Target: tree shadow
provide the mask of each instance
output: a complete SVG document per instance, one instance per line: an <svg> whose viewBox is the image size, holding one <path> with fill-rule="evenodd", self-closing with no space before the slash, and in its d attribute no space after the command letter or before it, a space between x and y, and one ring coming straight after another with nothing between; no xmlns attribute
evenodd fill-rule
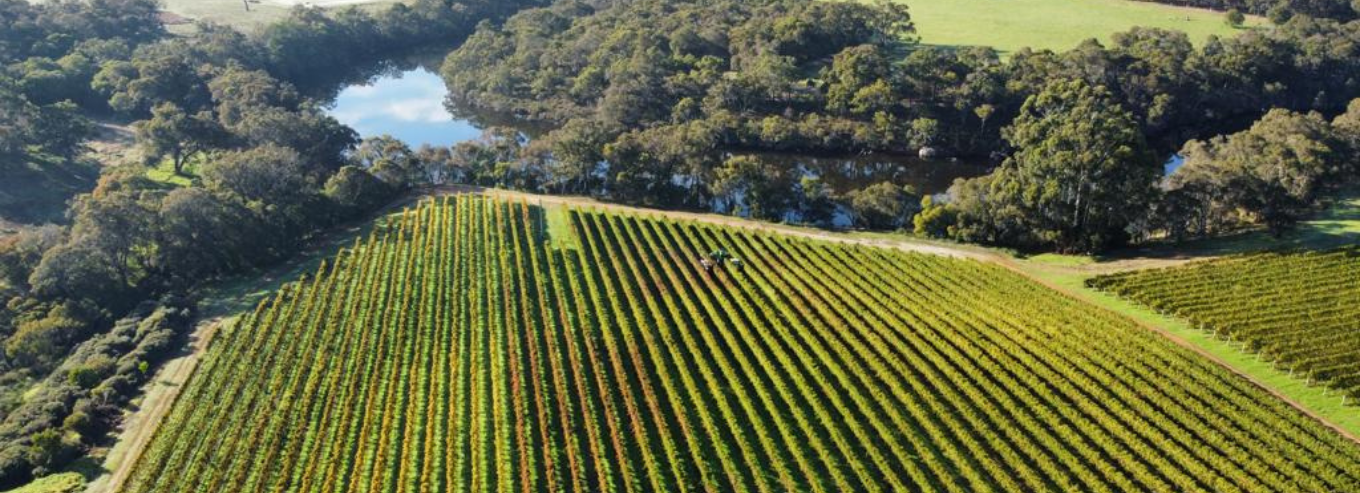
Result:
<svg viewBox="0 0 1360 493"><path fill-rule="evenodd" d="M1160 243L1113 252L1099 257L1100 261L1126 260L1143 258L1156 259L1192 259L1260 252L1326 250L1360 244L1360 191L1349 191L1336 198L1330 206L1312 219L1301 223L1278 238L1261 229L1224 237L1196 240L1180 243Z"/></svg>
<svg viewBox="0 0 1360 493"><path fill-rule="evenodd" d="M25 224L60 223L65 221L65 212L71 199L94 188L100 173L99 167L92 162L80 160L68 161L52 156L0 156L0 218L16 223Z"/></svg>

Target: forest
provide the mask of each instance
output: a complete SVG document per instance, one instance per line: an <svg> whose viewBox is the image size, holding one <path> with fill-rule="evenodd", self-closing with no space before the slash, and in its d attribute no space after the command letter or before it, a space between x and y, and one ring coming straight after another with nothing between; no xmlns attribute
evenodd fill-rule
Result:
<svg viewBox="0 0 1360 493"><path fill-rule="evenodd" d="M946 196L920 197L907 190L863 191L884 203L906 202L889 209L888 227L911 227L919 233L1028 249L1097 252L1138 240L1211 236L1261 224L1278 230L1307 215L1328 192L1353 180L1360 74L1360 23L1297 15L1282 24L1196 47L1180 32L1139 28L1115 35L1112 47L1091 41L1066 52L1020 50L1004 59L988 48L941 49L916 42L908 10L899 3L686 1L640 1L601 10L573 0L522 12L500 26L485 25L447 59L442 70L455 100L561 126L523 149L515 175L493 184L541 191L592 194L632 204L703 207L717 196L738 192L765 203L752 205L752 211L775 211L827 201L788 170L763 168L736 155L753 150L839 154L871 152L991 157L999 163L998 173L958 184ZM1186 171L1162 183L1165 157L1179 150L1187 157ZM1267 154L1281 159L1233 164L1230 155ZM1297 129L1307 142L1286 142Z"/></svg>

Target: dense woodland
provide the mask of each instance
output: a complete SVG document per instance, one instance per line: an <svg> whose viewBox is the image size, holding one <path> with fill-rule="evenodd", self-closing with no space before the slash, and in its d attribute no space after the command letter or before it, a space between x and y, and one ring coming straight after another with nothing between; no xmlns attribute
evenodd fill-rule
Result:
<svg viewBox="0 0 1360 493"><path fill-rule="evenodd" d="M1062 53L1022 50L1004 58L988 48L945 49L918 43L905 4L770 0L687 0L583 1L413 0L379 11L305 9L251 34L202 24L192 36L171 36L159 22L155 0L0 0L0 168L81 160L96 117L132 121L145 162L106 168L95 190L72 201L65 224L33 228L0 240L0 293L7 302L0 314L0 488L52 469L104 435L116 411L167 345L118 342L92 364L75 349L160 312L175 337L183 334L194 288L209 280L277 263L330 226L364 215L412 184L458 182L558 193L588 194L628 203L697 208L740 195L752 216L775 219L791 207L811 223L825 222L834 210L851 210L857 225L1038 250L1098 251L1135 241L1212 236L1264 225L1279 233L1357 177L1360 126L1360 23L1342 2L1273 3L1277 25L1194 46L1183 33L1142 28L1119 34L1108 47L1092 41ZM531 139L512 129L493 129L479 142L414 150L390 137L365 140L323 112L324 98L338 81L419 49L462 44L444 61L443 74L457 103L556 129ZM947 194L923 197L888 182L834 192L816 178L741 155L750 151L793 151L823 154L878 152L986 157L999 163L994 174L957 183ZM164 164L199 177L187 187L147 179L147 166ZM1168 179L1160 173L1165 156L1180 149L1187 164ZM19 394L41 379L43 390L25 402Z"/></svg>
<svg viewBox="0 0 1360 493"><path fill-rule="evenodd" d="M1296 15L1283 24L1194 46L1182 32L1138 28L1116 35L1110 47L1091 40L1066 52L1020 50L1004 60L990 48L944 49L916 43L907 10L899 4L712 0L639 1L604 10L573 0L517 14L502 26L485 25L445 61L444 76L459 103L551 122L562 128L526 147L512 175L493 184L557 192L590 193L616 200L654 205L705 207L716 197L738 192L751 202L751 213L778 220L780 210L816 203L893 202L893 197L906 197L888 225L908 223L920 197L886 187L823 199L822 188L784 169L772 169L732 155L752 150L848 153L875 151L1004 158L997 174L959 184L946 196L934 197L916 228L922 233L1031 249L1095 252L1136 239L1204 236L1264 223L1277 230L1307 214L1326 191L1354 178L1352 113L1335 126L1315 125L1343 113L1360 91L1360 23ZM1235 143L1188 144L1189 172L1163 185L1162 162L1187 141L1246 131ZM1312 121L1316 153L1279 139L1249 137ZM1281 159L1229 166L1213 156L1251 144ZM1256 181L1254 190L1280 193L1260 204L1228 192L1234 181ZM1300 165L1299 152L1317 162ZM1183 210L1200 213L1189 222Z"/></svg>

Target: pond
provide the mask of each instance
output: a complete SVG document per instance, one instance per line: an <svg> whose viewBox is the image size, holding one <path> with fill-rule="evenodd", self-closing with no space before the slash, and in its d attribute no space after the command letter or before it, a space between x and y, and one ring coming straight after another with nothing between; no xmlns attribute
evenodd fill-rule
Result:
<svg viewBox="0 0 1360 493"><path fill-rule="evenodd" d="M371 80L347 86L339 92L329 113L340 122L354 129L364 138L390 135L415 148L423 145L446 146L477 139L484 130L469 119L457 118L445 107L447 88L439 75L424 67L418 67L410 70L382 74Z"/></svg>

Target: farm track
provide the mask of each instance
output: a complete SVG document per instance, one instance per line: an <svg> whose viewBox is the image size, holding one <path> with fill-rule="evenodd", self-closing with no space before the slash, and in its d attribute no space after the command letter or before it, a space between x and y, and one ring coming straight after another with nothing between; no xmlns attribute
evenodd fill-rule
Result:
<svg viewBox="0 0 1360 493"><path fill-rule="evenodd" d="M445 186L431 190L432 196L472 194L525 202L537 205L558 205L590 210L618 212L646 217L662 217L673 220L683 220L763 232L774 232L790 236L837 243L879 247L911 252L995 262L1005 259L1004 255L980 249L971 249L940 244L868 238L860 238L808 228L801 228L722 215L681 211L651 209L604 202L582 197L530 194L521 192L465 186Z"/></svg>
<svg viewBox="0 0 1360 493"><path fill-rule="evenodd" d="M543 196L468 187L445 187L428 193L434 195L483 195L543 205L559 205L577 208L624 212L643 217L662 217L786 235L835 243L868 246L950 257L971 259L998 265L1023 276L1076 301L1084 303L1100 310L1106 310L1091 303L1080 293L1036 277L1022 269L1015 260L1006 255L979 249L961 248L944 245L882 239L859 238L799 228L767 224L722 216L636 208L571 197ZM1240 377L1350 440L1360 443L1356 437L1267 385L1240 371L1221 359L1155 325L1139 322L1139 326L1160 335ZM130 427L135 429L131 436L125 432L123 440L132 444L131 457L139 456L154 434L159 418L168 411L178 391L178 388L152 407L155 419L144 420ZM195 364L217 324L211 321L200 325L196 332L207 334L187 357ZM135 460L125 460L114 473L115 482L107 483L111 486L121 485ZM193 372L192 362L188 368L179 368L166 377L184 377L181 383ZM117 490L106 487L102 489L91 487L91 493ZM1185 261L1182 260L1158 261L1171 266ZM387 209L409 204L413 200L404 200ZM163 381L159 374L155 381Z"/></svg>
<svg viewBox="0 0 1360 493"><path fill-rule="evenodd" d="M274 288L278 282L284 282L321 258L330 256L339 248L363 232L368 224L385 215L418 202L421 196L412 194L398 199L377 211L333 230L311 241L312 246L292 260L261 273L252 274L243 285L221 288L221 292L210 293L200 305L200 320L189 335L185 353L166 361L148 383L140 406L123 420L117 440L102 461L105 474L90 480L85 493L112 493L120 491L132 469L193 374L215 335L223 325L233 323L239 314L249 311L264 293Z"/></svg>
<svg viewBox="0 0 1360 493"><path fill-rule="evenodd" d="M87 488L87 493L115 492L120 490L137 461L154 436L160 422L172 408L180 393L198 367L199 362L219 328L228 321L220 316L212 319L201 321L190 336L189 352L166 362L147 385L148 389L138 409L125 420L117 445L109 454L104 464L105 468L111 468L108 474L91 482Z"/></svg>

